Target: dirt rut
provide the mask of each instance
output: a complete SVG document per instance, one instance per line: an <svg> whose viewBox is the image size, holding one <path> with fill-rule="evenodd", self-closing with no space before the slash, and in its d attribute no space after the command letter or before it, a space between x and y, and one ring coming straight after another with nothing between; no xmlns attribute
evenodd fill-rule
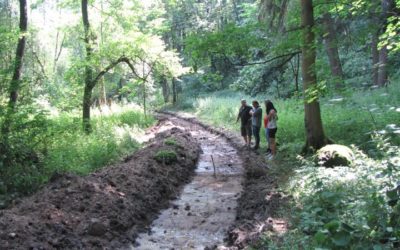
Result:
<svg viewBox="0 0 400 250"><path fill-rule="evenodd" d="M183 191L177 200L173 201L171 207L161 213L157 220L153 222L149 231L139 235L135 243L130 248L135 249L150 250L157 249L199 249L212 248L223 243L224 239L227 235L229 229L235 221L236 216L237 200L240 196L242 189L243 173L242 162L238 155L237 151L221 136L210 133L200 126L172 117L168 117L171 126L183 126L200 144L202 151L196 170L196 174L192 181L184 187Z"/></svg>

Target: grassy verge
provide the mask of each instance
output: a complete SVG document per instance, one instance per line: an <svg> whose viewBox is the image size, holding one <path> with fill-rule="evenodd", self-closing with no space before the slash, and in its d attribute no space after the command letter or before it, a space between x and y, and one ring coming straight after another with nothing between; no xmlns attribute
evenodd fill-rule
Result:
<svg viewBox="0 0 400 250"><path fill-rule="evenodd" d="M4 199L16 194L29 194L48 181L49 177L55 172L68 172L85 175L95 170L115 162L136 150L140 147L140 143L135 140L136 136L154 123L154 117L145 118L143 113L138 110L121 110L120 112L103 116L97 115L92 119L93 131L89 136L83 132L80 116L67 113L51 118L45 114L41 115L30 115L31 111L25 111L22 107L12 131L7 139L10 148L7 160L12 167L1 167L0 190L0 203L4 203ZM24 111L29 114L23 115Z"/></svg>
<svg viewBox="0 0 400 250"><path fill-rule="evenodd" d="M400 177L400 98L400 83L395 83L386 88L366 91L352 91L339 97L321 98L322 117L326 135L337 143L352 147L355 154L355 164L353 168L342 168L328 169L316 167L310 159L297 156L304 144L304 112L302 99L273 100L279 115L277 140L279 144L278 156L271 166L271 172L280 182L282 191L294 197L291 207L282 209L283 216L290 219L291 228L287 233L278 237L265 237L264 244L270 249L386 249L400 247L400 187L398 181ZM196 114L201 120L216 126L239 132L239 124L234 124L240 103L240 99L245 98L249 101L254 99L265 100L266 96L251 97L226 91L193 98L186 98L175 108ZM262 138L262 147L265 151L265 138Z"/></svg>

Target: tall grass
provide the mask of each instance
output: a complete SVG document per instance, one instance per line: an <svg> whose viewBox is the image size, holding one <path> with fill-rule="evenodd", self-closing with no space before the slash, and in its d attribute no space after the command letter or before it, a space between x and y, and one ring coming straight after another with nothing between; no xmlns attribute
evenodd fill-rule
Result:
<svg viewBox="0 0 400 250"><path fill-rule="evenodd" d="M354 144L367 151L376 147L370 139L372 131L379 131L390 136L394 143L400 143L399 134L400 112L400 90L399 83L381 89L362 91L356 91L340 97L322 97L320 101L323 123L326 135L338 144L350 145ZM269 96L263 96L251 97L238 93L226 91L222 92L217 92L207 96L202 96L195 98L187 98L182 101L184 110L192 112L208 123L235 131L239 131L239 125L235 123L241 99L245 98L250 104L252 100L258 100L261 104ZM299 144L304 144L305 139L304 118L304 107L302 99L293 98L284 100L272 100L278 111L278 128L277 139L280 144L285 146L292 145L297 149L301 148ZM265 111L263 103L261 108ZM262 141L265 146L265 139Z"/></svg>

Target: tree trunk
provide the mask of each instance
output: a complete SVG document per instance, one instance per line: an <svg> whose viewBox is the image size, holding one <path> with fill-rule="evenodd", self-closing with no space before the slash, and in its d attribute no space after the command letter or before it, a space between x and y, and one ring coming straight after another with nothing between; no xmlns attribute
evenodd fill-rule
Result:
<svg viewBox="0 0 400 250"><path fill-rule="evenodd" d="M27 10L27 0L19 0L20 14L20 19L19 23L20 35L17 46L13 75L10 85L9 90L10 96L9 103L9 107L13 110L16 105L18 97L18 92L20 88L20 82L22 67L23 59L25 50L26 40L26 35L28 23Z"/></svg>
<svg viewBox="0 0 400 250"><path fill-rule="evenodd" d="M388 51L386 42L384 42L384 44L379 51L378 75L378 86L384 86L387 82L388 78L387 67L387 63ZM381 4L382 8L382 18L383 22L381 28L381 34L385 33L388 24L387 19L393 15L393 8L395 7L395 3L391 0L382 0Z"/></svg>
<svg viewBox="0 0 400 250"><path fill-rule="evenodd" d="M285 29L284 21L287 13L288 1L289 0L283 0L281 4L280 9L278 20L278 30L281 32L283 32Z"/></svg>
<svg viewBox="0 0 400 250"><path fill-rule="evenodd" d="M90 120L90 113L91 99L93 87L92 76L93 78L93 70L89 64L92 54L92 49L90 41L90 25L88 15L88 0L81 0L82 19L85 33L84 38L86 53L85 76L85 86L84 90L83 103L82 108L83 106L83 127L86 133L90 133L92 130Z"/></svg>
<svg viewBox="0 0 400 250"><path fill-rule="evenodd" d="M387 58L388 54L387 47L385 44L379 51L379 55L378 72L378 86L382 86L381 87L385 85L388 79L387 68Z"/></svg>
<svg viewBox="0 0 400 250"><path fill-rule="evenodd" d="M169 99L169 96L170 92L167 79L163 76L162 77L160 83L162 88L162 92L164 100L164 103L168 103Z"/></svg>
<svg viewBox="0 0 400 250"><path fill-rule="evenodd" d="M293 65L292 59L290 62L294 78L295 78L295 89L298 94L299 90L299 79L298 81L299 75L300 61L300 57L298 54L295 59L296 63L296 67L295 65Z"/></svg>
<svg viewBox="0 0 400 250"><path fill-rule="evenodd" d="M176 84L176 80L174 77L172 80L172 84L173 100L173 104L176 104L177 100L177 93Z"/></svg>
<svg viewBox="0 0 400 250"><path fill-rule="evenodd" d="M379 59L379 53L378 48L379 36L377 32L374 32L372 36L371 44L372 62L372 79L373 85L378 85L378 77Z"/></svg>
<svg viewBox="0 0 400 250"><path fill-rule="evenodd" d="M307 100L307 90L315 88L317 83L315 65L316 58L315 35L313 31L314 25L313 4L312 0L301 0L302 14L301 12L302 27L304 27L303 35L302 56L302 65L303 87L305 94L305 118L306 140L306 148L311 147L315 149L319 149L325 145L327 140L326 140L323 129L321 115L319 102L318 98L311 100L313 101Z"/></svg>
<svg viewBox="0 0 400 250"><path fill-rule="evenodd" d="M325 34L324 38L326 50L328 57L332 75L334 80L334 84L336 89L340 89L344 87L343 78L344 80L342 67L338 51L338 42L336 37L336 33L334 23L334 21L329 13L326 13L323 19L326 36Z"/></svg>
<svg viewBox="0 0 400 250"><path fill-rule="evenodd" d="M84 130L87 134L88 133L92 132L92 129L90 121L91 117L91 112L90 114L91 108L92 90L93 89L89 87L91 86L85 86L83 100L83 124Z"/></svg>
<svg viewBox="0 0 400 250"><path fill-rule="evenodd" d="M235 16L235 20L238 25L240 22L240 17L238 8L237 4L237 0L232 0L234 14Z"/></svg>

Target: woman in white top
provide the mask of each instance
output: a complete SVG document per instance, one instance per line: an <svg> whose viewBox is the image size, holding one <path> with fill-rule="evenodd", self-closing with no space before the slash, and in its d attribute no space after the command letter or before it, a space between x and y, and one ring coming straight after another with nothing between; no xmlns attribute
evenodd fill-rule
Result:
<svg viewBox="0 0 400 250"><path fill-rule="evenodd" d="M273 159L275 157L276 153L276 140L275 140L277 129L277 119L278 121L277 111L272 102L268 100L267 102L266 100L266 111L268 123L267 125L268 131L269 140L271 152L271 155L269 159Z"/></svg>

